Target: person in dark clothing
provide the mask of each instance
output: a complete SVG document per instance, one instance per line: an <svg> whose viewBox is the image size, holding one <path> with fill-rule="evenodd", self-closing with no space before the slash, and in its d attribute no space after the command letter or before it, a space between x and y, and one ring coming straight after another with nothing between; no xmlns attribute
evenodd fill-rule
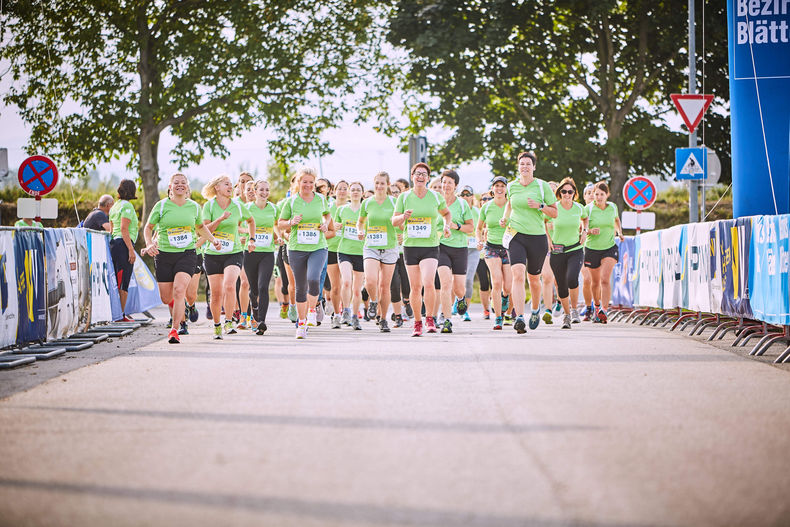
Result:
<svg viewBox="0 0 790 527"><path fill-rule="evenodd" d="M83 227L89 229L110 231L110 225L109 212L115 202L111 195L104 194L99 200L98 207L89 213L83 223Z"/></svg>

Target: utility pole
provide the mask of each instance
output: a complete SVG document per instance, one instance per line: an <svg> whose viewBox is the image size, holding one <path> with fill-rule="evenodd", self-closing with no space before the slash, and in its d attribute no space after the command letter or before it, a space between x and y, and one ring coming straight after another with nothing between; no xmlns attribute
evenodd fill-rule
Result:
<svg viewBox="0 0 790 527"><path fill-rule="evenodd" d="M689 62L689 94L697 94L696 81L695 44L695 11L694 0L688 0L689 26L688 48ZM697 180L689 180L689 223L695 223L699 221L699 213L698 192L699 186ZM694 149L697 145L697 135L696 130L689 135L689 147Z"/></svg>

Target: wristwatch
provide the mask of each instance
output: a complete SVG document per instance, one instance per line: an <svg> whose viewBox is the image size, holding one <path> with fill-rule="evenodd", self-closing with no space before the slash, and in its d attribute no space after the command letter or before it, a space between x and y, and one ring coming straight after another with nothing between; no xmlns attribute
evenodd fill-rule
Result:
<svg viewBox="0 0 790 527"><path fill-rule="evenodd" d="M543 210L543 209L545 205L544 203L541 203L539 207L539 210Z"/></svg>
<svg viewBox="0 0 790 527"><path fill-rule="evenodd" d="M460 231L461 227L461 224L460 224L456 222L455 225L456 225L455 229Z"/></svg>

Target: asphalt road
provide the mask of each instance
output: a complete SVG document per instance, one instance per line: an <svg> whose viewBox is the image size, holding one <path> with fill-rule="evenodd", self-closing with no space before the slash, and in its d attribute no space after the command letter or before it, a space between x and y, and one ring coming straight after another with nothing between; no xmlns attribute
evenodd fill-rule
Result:
<svg viewBox="0 0 790 527"><path fill-rule="evenodd" d="M494 333L477 312L473 322L455 322L456 333L410 338L406 328L382 336L368 323L361 332L315 327L304 342L295 340L292 326L276 318L266 336L239 334L214 342L204 321L177 345L169 345L151 329L145 338L98 361L8 391L0 406L0 525L237 525L316 526L320 525L541 526L790 525L790 372L681 335L623 324L574 326L570 332L551 325L519 337L510 327Z"/></svg>

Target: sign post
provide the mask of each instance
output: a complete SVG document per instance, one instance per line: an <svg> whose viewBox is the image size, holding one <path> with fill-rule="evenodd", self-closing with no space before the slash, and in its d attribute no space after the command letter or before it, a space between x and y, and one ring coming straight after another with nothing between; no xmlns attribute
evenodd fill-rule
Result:
<svg viewBox="0 0 790 527"><path fill-rule="evenodd" d="M38 155L34 155L24 160L18 170L18 178L21 188L27 193L34 197L36 202L35 213L35 221L41 221L41 196L46 195L54 189L58 181L58 173L57 168L54 162L46 156Z"/></svg>
<svg viewBox="0 0 790 527"><path fill-rule="evenodd" d="M652 206L657 198L657 191L655 186L651 180L645 177L637 176L629 179L625 184L623 188L623 196L627 205L636 210L635 217L635 224L636 234L640 233L642 228L646 226L640 221L641 217L642 211ZM623 213L624 228L633 228L625 226L626 220L626 212ZM652 222L652 227L646 228L654 228L655 223L653 213L648 213L653 215Z"/></svg>

